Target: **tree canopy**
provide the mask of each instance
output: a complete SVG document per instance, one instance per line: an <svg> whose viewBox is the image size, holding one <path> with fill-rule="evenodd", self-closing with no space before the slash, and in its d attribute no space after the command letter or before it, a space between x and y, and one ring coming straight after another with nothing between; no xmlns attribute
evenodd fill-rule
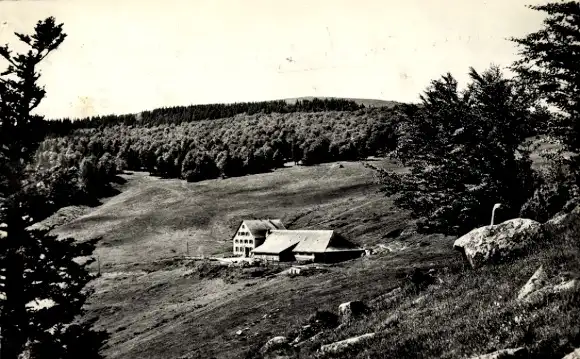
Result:
<svg viewBox="0 0 580 359"><path fill-rule="evenodd" d="M380 171L387 195L396 195L395 203L401 208L408 210L419 220L419 229L425 232L438 232L452 234L460 234L487 223L492 206L498 202L503 204L502 214L506 219L515 217L533 189L533 174L530 161L525 149L521 146L529 131L528 122L533 120L533 115L529 110L532 100L513 82L504 78L498 67L492 67L481 74L472 68L469 73L471 81L463 92L459 90L457 80L449 73L432 82L421 97L422 106L409 121L402 123L401 136L393 156L411 169L408 174Z"/></svg>

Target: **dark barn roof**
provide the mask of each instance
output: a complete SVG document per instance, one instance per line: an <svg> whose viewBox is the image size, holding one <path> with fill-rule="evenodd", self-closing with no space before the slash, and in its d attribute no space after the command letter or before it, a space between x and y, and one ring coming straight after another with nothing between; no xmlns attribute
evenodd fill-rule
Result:
<svg viewBox="0 0 580 359"><path fill-rule="evenodd" d="M255 238L266 238L268 231L274 230L285 229L285 227L280 219L267 219L265 220L243 220L242 223L246 225L248 229Z"/></svg>

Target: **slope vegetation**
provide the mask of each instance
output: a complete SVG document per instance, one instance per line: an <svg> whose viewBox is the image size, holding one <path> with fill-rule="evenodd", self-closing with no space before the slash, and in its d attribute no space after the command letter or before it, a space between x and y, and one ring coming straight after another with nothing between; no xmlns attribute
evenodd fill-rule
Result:
<svg viewBox="0 0 580 359"><path fill-rule="evenodd" d="M155 178L143 173L127 174L120 194L56 229L57 234L83 239L102 236L97 252L100 260L102 276L92 284L96 290L89 307L89 316L99 316L98 326L113 333L104 354L109 358L212 358L239 358L253 344L297 325L317 309L334 310L341 302L356 299L369 299L392 289L413 266L441 266L457 257L449 251L450 239L435 237L428 246L419 246L420 238L411 238L392 252L325 268L309 277L270 276L260 272L246 272L238 268L228 268L216 273L209 263L184 259L188 246L190 255L228 254L231 250L229 238L242 218L280 218L291 228L335 228L362 246L395 245L389 233L403 228L408 218L391 207L388 199L378 194L372 171L353 161L309 167L288 167L269 173L222 180L209 180L196 183ZM386 167L395 168L390 162L381 160L374 163ZM274 273L283 269L269 268Z"/></svg>

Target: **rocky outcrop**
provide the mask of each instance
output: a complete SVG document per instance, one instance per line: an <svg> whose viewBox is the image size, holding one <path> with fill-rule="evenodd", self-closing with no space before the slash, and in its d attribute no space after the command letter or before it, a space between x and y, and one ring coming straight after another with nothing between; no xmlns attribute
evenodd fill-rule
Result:
<svg viewBox="0 0 580 359"><path fill-rule="evenodd" d="M515 218L497 225L477 228L456 240L454 244L454 249L461 251L472 268L477 268L489 263L496 263L519 255L538 241L543 238L543 228L541 224L530 219Z"/></svg>
<svg viewBox="0 0 580 359"><path fill-rule="evenodd" d="M274 358L278 359L287 358L285 359L297 358L297 353L295 349L290 345L286 337L282 336L277 336L272 338L261 348L260 352L264 358L274 359Z"/></svg>
<svg viewBox="0 0 580 359"><path fill-rule="evenodd" d="M521 301L527 297L532 293L543 288L547 283L548 277L543 267L544 266L540 266L524 286L523 286L518 294L517 299Z"/></svg>
<svg viewBox="0 0 580 359"><path fill-rule="evenodd" d="M521 289L518 294L517 299L518 301L527 302L532 302L542 298L547 295L577 290L580 286L580 281L577 279L573 279L567 278L561 274L557 276L549 277L543 267L544 266L540 266L528 281Z"/></svg>
<svg viewBox="0 0 580 359"><path fill-rule="evenodd" d="M403 291L401 287L397 287L389 292L372 299L369 303L370 306L375 309L382 309L391 307L400 301L403 297Z"/></svg>
<svg viewBox="0 0 580 359"><path fill-rule="evenodd" d="M512 359L523 358L527 357L528 352L525 348L521 347L520 348L510 349L499 350L495 352L483 355L473 357L470 359L506 359L510 358Z"/></svg>
<svg viewBox="0 0 580 359"><path fill-rule="evenodd" d="M343 351L347 348L367 340L374 337L377 333L370 333L366 334L354 337L330 344L324 345L320 348L320 353L338 353Z"/></svg>
<svg viewBox="0 0 580 359"><path fill-rule="evenodd" d="M370 311L367 305L361 301L352 301L350 302L343 303L339 305L338 312L340 320L343 323L349 322L351 320L366 314Z"/></svg>

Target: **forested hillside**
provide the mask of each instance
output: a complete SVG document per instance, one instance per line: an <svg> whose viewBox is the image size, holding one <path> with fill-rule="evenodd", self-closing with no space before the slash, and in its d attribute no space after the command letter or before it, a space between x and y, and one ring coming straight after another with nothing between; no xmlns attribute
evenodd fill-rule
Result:
<svg viewBox="0 0 580 359"><path fill-rule="evenodd" d="M52 205L56 208L73 203L78 204L94 200L105 193L109 184L118 172L125 170L146 170L156 175L168 178L181 178L192 181L265 172L283 166L286 161L293 161L308 165L338 160L354 160L384 153L395 148L397 127L404 119L410 107L362 109L351 111L305 112L261 114L240 114L230 118L186 122L164 123L161 119L157 125L152 117L145 117L147 125L128 125L122 121L114 125L92 128L86 123L87 128L80 128L67 135L52 135L41 144L36 156L35 180L42 179L42 185L34 187L31 191L42 192L37 195L38 199L49 197ZM44 217L40 212L36 217Z"/></svg>
<svg viewBox="0 0 580 359"><path fill-rule="evenodd" d="M143 111L137 114L113 115L98 116L76 120L72 120L68 118L53 120L48 124L50 131L61 134L69 132L73 129L84 128L92 128L121 125L154 126L164 124L177 124L212 119L226 118L241 114L253 115L258 114L308 112L343 111L352 111L366 107L352 100L333 98L312 98L303 100L289 101L281 100L237 103L227 104L211 104L169 107L164 107L148 111Z"/></svg>

